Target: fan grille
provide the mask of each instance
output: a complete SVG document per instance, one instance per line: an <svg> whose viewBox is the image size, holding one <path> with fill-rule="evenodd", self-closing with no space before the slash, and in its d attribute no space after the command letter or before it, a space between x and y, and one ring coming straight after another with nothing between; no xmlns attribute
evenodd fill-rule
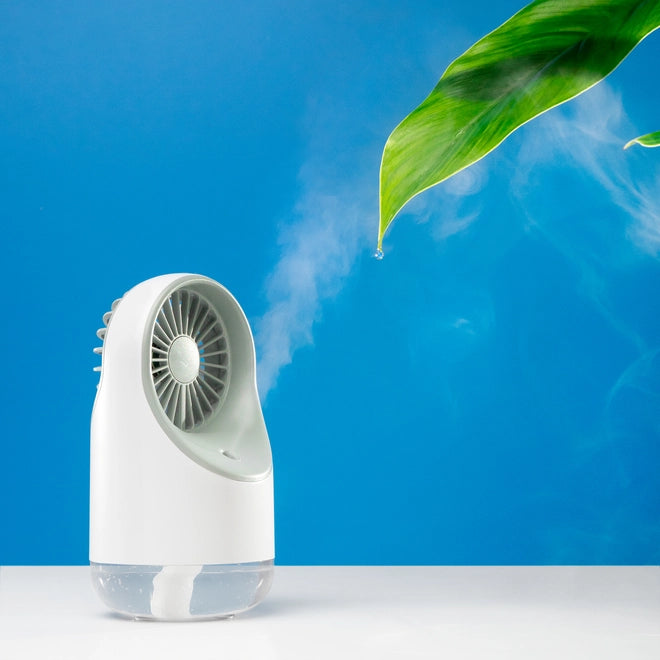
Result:
<svg viewBox="0 0 660 660"><path fill-rule="evenodd" d="M165 300L156 317L151 339L151 373L153 382L161 407L172 423L180 429L187 431L199 426L209 419L223 403L229 382L229 355L226 333L220 318L211 304L197 293L189 289L182 288L175 291Z"/></svg>

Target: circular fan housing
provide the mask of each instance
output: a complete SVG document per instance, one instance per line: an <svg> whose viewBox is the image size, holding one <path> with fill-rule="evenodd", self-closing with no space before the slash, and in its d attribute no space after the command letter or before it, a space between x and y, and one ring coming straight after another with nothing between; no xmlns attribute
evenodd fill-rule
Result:
<svg viewBox="0 0 660 660"><path fill-rule="evenodd" d="M180 288L171 293L164 301L156 317L151 337L151 377L162 409L171 422L179 429L189 431L204 425L222 406L228 389L230 373L229 350L226 331L219 315L212 305L200 294L187 288Z"/></svg>

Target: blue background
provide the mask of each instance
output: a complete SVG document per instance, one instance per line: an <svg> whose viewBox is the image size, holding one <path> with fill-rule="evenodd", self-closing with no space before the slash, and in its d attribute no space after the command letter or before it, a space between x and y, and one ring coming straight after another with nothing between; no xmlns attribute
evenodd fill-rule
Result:
<svg viewBox="0 0 660 660"><path fill-rule="evenodd" d="M652 34L602 86L524 127L472 169L412 202L385 238L385 260L374 261L379 157L390 130L428 93L451 60L521 7L517 2L284 2L4 2L0 7L0 213L2 236L2 452L0 462L0 564L81 564L87 562L89 421L95 390L95 332L112 300L143 279L166 272L199 272L221 281L239 299L256 331L260 381L275 463L277 561L286 564L421 564L660 563L660 212L660 155L657 150L620 150L629 137L660 128L660 93L646 74L660 58L660 37Z"/></svg>

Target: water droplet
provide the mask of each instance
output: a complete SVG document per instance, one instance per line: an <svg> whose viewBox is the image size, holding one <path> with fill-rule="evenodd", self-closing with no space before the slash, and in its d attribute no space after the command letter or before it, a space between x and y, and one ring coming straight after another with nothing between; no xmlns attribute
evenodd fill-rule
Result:
<svg viewBox="0 0 660 660"><path fill-rule="evenodd" d="M382 249L378 248L377 249L374 254L374 258L378 260L382 260L384 256Z"/></svg>

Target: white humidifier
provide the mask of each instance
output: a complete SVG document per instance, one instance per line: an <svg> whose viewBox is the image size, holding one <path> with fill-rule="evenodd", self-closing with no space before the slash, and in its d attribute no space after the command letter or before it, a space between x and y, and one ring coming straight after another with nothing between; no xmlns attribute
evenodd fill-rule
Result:
<svg viewBox="0 0 660 660"><path fill-rule="evenodd" d="M256 388L254 343L246 317L234 297L217 282L199 275L171 274L148 279L126 293L103 318L105 327L97 332L104 345L94 350L102 355L101 373L91 421L90 523L90 559L94 588L108 607L132 618L183 620L232 616L259 603L269 591L273 573L274 535L272 456Z"/></svg>

